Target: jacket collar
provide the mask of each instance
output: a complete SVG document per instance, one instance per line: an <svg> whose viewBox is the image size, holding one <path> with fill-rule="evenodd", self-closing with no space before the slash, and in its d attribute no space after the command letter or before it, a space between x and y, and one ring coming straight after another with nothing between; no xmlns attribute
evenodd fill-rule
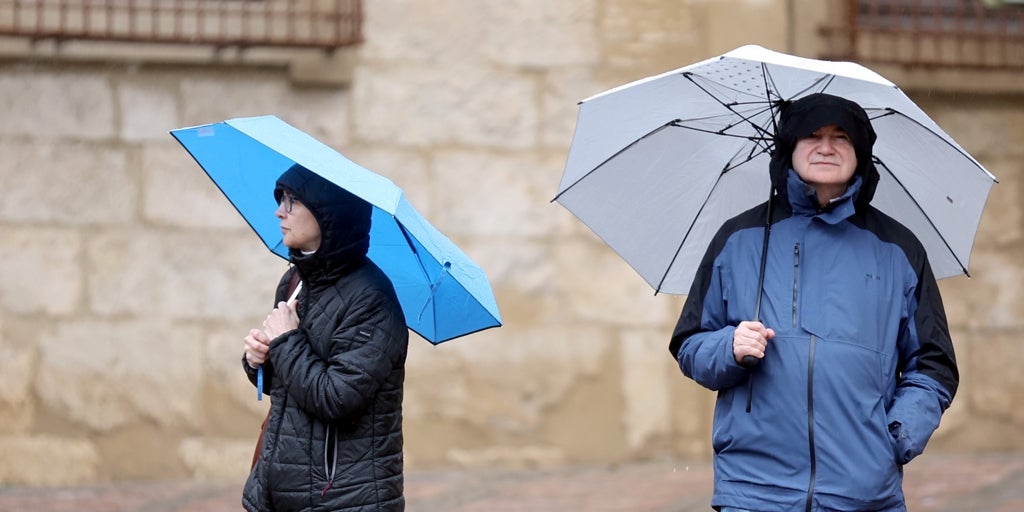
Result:
<svg viewBox="0 0 1024 512"><path fill-rule="evenodd" d="M823 207L819 207L815 190L801 179L794 170L790 169L787 178L787 195L794 215L813 217L817 217L830 224L838 224L855 214L855 201L861 190L862 180L861 176L855 176L854 180L841 196L831 201Z"/></svg>

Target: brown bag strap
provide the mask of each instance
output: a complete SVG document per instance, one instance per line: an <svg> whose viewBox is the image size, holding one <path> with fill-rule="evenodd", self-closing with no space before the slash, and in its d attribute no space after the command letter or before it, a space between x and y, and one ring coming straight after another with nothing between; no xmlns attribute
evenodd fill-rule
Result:
<svg viewBox="0 0 1024 512"><path fill-rule="evenodd" d="M259 457L270 416L270 411L268 410L267 414L261 425L259 435L256 444L253 456L251 465L251 469L255 466L257 461Z"/></svg>
<svg viewBox="0 0 1024 512"><path fill-rule="evenodd" d="M290 278L286 293L285 294L286 298L291 296L297 287L300 281L300 276L297 270L293 269Z"/></svg>

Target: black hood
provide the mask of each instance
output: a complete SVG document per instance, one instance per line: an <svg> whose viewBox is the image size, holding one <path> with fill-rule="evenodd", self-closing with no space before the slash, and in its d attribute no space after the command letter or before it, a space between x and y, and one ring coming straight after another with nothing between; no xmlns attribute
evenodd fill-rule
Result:
<svg viewBox="0 0 1024 512"><path fill-rule="evenodd" d="M300 165L295 164L278 178L274 192L275 201L280 202L284 189L290 192L309 209L318 223L321 233L321 244L317 251L309 256L293 249L289 250L291 261L299 267L304 279L314 279L321 276L328 277L346 273L364 262L369 247L372 207L369 203Z"/></svg>
<svg viewBox="0 0 1024 512"><path fill-rule="evenodd" d="M796 100L781 102L778 128L774 138L774 150L770 164L770 173L772 185L780 196L786 200L787 190L786 182L788 172L792 167L792 153L798 140L811 134L822 126L837 125L851 137L857 159L855 175L863 177L861 188L855 199L857 210L861 210L870 203L880 177L872 159L872 148L877 138L867 114L860 105L844 98L823 93L815 93Z"/></svg>

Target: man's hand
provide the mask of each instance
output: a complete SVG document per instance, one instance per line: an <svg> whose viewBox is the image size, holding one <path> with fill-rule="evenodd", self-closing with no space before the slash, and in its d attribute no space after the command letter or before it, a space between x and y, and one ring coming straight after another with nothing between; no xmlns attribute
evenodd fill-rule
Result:
<svg viewBox="0 0 1024 512"><path fill-rule="evenodd" d="M764 357L768 342L773 338L775 334L773 330L764 326L761 322L749 321L743 321L735 328L733 339L733 352L735 361L740 365L745 356L752 356L759 360Z"/></svg>

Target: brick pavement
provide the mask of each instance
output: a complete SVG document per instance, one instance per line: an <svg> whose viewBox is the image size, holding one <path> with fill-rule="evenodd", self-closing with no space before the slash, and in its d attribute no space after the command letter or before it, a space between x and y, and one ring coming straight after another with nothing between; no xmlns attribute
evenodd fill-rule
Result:
<svg viewBox="0 0 1024 512"><path fill-rule="evenodd" d="M615 467L584 467L526 471L411 471L407 476L407 511L412 512L547 512L552 511L625 512L676 512L707 511L712 479L711 469L707 463L659 462ZM968 455L924 455L906 467L905 488L910 512L1024 512L1024 453ZM24 488L0 488L0 512L213 512L241 510L239 503L240 484L212 484L200 482L157 482L50 489Z"/></svg>

